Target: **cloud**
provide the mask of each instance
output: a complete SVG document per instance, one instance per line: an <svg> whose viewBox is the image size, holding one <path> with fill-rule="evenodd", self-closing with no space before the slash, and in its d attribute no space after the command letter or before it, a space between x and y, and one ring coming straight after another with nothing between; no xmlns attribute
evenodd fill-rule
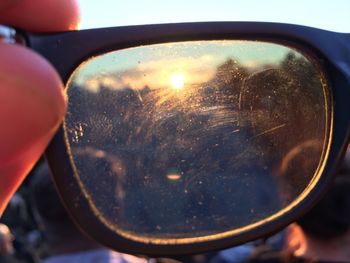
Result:
<svg viewBox="0 0 350 263"><path fill-rule="evenodd" d="M101 86L116 90L123 89L127 87L137 90L143 89L146 86L152 89L156 89L169 87L171 84L171 77L175 74L183 74L185 79L185 85L189 86L207 82L209 80L214 76L218 62L217 62L215 57L210 55L204 55L200 57L182 57L176 58L155 60L139 63L134 68L123 71L117 71L108 73L98 74L93 74L86 76L83 72L79 72L78 76L75 80L79 85L84 87L91 92L97 92ZM79 70L84 71L84 66Z"/></svg>

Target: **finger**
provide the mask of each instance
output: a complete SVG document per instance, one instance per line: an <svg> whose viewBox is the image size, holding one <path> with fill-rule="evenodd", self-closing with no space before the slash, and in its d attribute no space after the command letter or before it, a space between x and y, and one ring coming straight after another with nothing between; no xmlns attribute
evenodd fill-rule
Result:
<svg viewBox="0 0 350 263"><path fill-rule="evenodd" d="M13 4L13 0L2 0L0 3L0 11L8 7L12 4Z"/></svg>
<svg viewBox="0 0 350 263"><path fill-rule="evenodd" d="M66 109L66 98L63 92L62 84L58 75L49 63L37 54L26 48L16 45L12 45L1 43L0 48L0 128L0 215L9 199L40 156L49 142L62 119Z"/></svg>
<svg viewBox="0 0 350 263"><path fill-rule="evenodd" d="M40 32L72 30L78 28L79 18L79 11L77 1L73 0L12 0L9 4L9 0L5 0L4 4L0 5L0 23L14 26L26 30Z"/></svg>

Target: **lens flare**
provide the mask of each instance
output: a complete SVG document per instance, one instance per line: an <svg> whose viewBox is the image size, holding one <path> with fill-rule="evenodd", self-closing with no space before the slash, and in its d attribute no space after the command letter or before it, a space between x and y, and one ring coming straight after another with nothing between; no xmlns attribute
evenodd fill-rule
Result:
<svg viewBox="0 0 350 263"><path fill-rule="evenodd" d="M170 80L171 87L176 90L180 90L184 88L185 84L185 78L184 74L180 73L176 73L176 74L171 75Z"/></svg>

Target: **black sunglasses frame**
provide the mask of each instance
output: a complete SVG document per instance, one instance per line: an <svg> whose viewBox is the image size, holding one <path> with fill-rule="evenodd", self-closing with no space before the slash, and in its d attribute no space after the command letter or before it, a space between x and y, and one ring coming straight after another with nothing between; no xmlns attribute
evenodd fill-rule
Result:
<svg viewBox="0 0 350 263"><path fill-rule="evenodd" d="M63 197L65 206L76 222L84 230L93 229L87 233L102 244L125 253L155 256L167 256L200 253L229 247L255 239L281 229L298 218L315 204L329 184L336 167L339 163L347 145L350 129L350 63L350 34L336 33L308 27L287 24L248 22L203 22L199 23L170 24L109 28L85 30L43 35L25 33L28 46L35 50L51 62L59 73L64 83L68 81L73 71L84 61L94 56L108 52L143 45L147 45L171 42L209 40L260 40L283 44L300 49L313 54L322 64L331 87L330 93L333 106L331 132L329 136L330 145L328 157L318 183L308 196L295 207L276 219L267 223L234 236L219 237L215 240L205 240L197 243L161 244L145 243L129 239L116 234L110 235L111 230L98 219L90 207L73 175L73 169L70 163L65 144L65 137L63 127L59 130L46 151L47 158L54 175L54 179L60 193Z"/></svg>

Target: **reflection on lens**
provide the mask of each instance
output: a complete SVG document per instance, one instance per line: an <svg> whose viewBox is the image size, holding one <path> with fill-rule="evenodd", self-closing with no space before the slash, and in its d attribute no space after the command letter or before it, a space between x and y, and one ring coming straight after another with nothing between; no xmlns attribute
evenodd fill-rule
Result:
<svg viewBox="0 0 350 263"><path fill-rule="evenodd" d="M313 181L323 160L327 143L329 106L324 76L318 65L308 56L288 47L271 43L251 41L199 41L152 45L122 50L95 57L84 63L74 72L68 85L69 106L64 126L76 177L92 209L101 221L114 231L132 236L145 238L150 242L158 242L208 236L246 228L280 213L294 202L306 191L310 191L309 185Z"/></svg>

